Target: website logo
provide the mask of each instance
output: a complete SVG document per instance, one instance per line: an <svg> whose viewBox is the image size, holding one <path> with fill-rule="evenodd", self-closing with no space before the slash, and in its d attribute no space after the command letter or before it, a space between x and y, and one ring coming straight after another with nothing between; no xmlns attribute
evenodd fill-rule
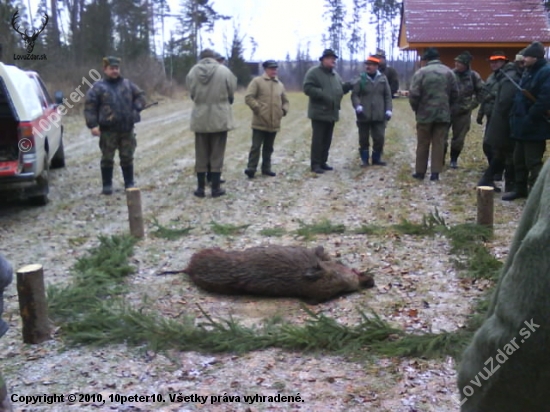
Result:
<svg viewBox="0 0 550 412"><path fill-rule="evenodd" d="M46 13L42 18L42 27L38 29L32 27L32 32L29 34L30 29L26 29L23 31L20 30L20 26L17 21L20 16L17 9L12 17L11 24L15 31L20 34L24 42L27 55L14 55L15 60L19 59L30 60L42 60L47 57L44 55L33 55L31 54L34 48L36 40L47 24L49 19L48 15Z"/></svg>

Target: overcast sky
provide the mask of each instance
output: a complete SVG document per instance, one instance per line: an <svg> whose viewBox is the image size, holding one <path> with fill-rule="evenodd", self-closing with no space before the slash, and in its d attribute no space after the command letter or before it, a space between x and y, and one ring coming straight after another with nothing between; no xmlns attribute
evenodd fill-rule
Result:
<svg viewBox="0 0 550 412"><path fill-rule="evenodd" d="M322 52L321 35L326 32L329 24L323 17L325 0L278 0L272 1L246 0L213 0L214 9L221 14L232 16L232 20L216 22L214 33L204 33L203 47L212 47L223 54L229 46L232 38L234 25L238 25L241 36L246 34L245 47L245 58L250 60L252 48L250 41L250 37L254 38L258 45L256 52L252 57L256 60L277 59L285 59L287 52L294 58L299 44L304 51L310 41L310 53L313 58L317 58ZM368 19L365 13L363 20L363 25L367 33L367 51L361 54L357 57L364 58L367 54L375 51L376 47L372 26L368 24ZM170 37L170 29L174 30L176 18L166 18L165 41ZM172 14L180 13L180 0L168 0ZM31 4L33 18L36 14L38 0L24 0L25 4ZM352 10L352 0L344 0L347 7L347 15L346 20L350 18ZM157 42L160 53L161 43L160 35Z"/></svg>

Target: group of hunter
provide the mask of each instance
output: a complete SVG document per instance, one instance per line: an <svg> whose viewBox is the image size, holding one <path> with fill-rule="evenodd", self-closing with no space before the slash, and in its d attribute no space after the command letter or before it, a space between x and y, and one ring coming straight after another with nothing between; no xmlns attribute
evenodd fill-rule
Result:
<svg viewBox="0 0 550 412"><path fill-rule="evenodd" d="M479 107L476 123L485 124L483 148L489 165L477 185L490 185L500 192L494 181L505 180L503 201L526 197L540 171L547 138L550 134L550 124L546 115L550 108L550 68L546 62L544 45L534 42L517 54L512 63L503 52L495 51L488 58L492 73L485 82L471 67L472 55L466 51L457 56L453 70L441 63L436 48L428 48L421 59L426 63L412 77L408 101L416 116L417 142L414 179L424 180L431 149L430 180L438 180L445 163L446 153L450 152L449 166L456 169L471 122L472 111ZM344 82L335 70L337 55L332 49L325 49L319 59L320 63L307 71L303 83L303 91L309 97L308 114L312 129L310 167L313 173L322 174L333 169L328 163L329 151L343 96L351 91L351 104L355 109L361 167L387 164L382 160L386 125L393 115L392 98L396 95L399 85L397 72L386 64L384 50L379 50L365 60L363 72L351 82ZM186 85L193 103L190 126L195 135L195 169L197 177L196 197L205 197L206 182L211 182L212 198L224 195L221 178L228 132L235 127L232 110L238 80L224 64L224 58L213 50L205 49L186 77ZM95 83L86 96L85 117L92 134L99 137L103 194L111 194L114 158L117 148L126 189L134 186L133 159L136 143L133 127L146 104L144 94L136 85L119 75L120 58L106 57L103 62L105 78ZM278 65L273 59L263 62L264 73L250 81L245 94L245 102L252 111L252 143L244 172L249 179L254 179L261 159L261 175L275 177L271 162L276 135L289 108L284 86L277 75ZM529 98L517 88L529 91Z"/></svg>

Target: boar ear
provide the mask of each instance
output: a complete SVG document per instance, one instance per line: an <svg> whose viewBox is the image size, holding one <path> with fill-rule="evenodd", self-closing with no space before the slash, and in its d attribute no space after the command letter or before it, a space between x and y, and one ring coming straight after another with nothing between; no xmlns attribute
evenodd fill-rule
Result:
<svg viewBox="0 0 550 412"><path fill-rule="evenodd" d="M307 269L307 270L303 275L304 279L308 281L314 282L322 278L322 273L323 273L322 269L319 264L317 267Z"/></svg>
<svg viewBox="0 0 550 412"><path fill-rule="evenodd" d="M317 246L315 249L315 255L319 258L324 261L331 261L330 256L327 256L329 255L325 253L324 248L323 246Z"/></svg>

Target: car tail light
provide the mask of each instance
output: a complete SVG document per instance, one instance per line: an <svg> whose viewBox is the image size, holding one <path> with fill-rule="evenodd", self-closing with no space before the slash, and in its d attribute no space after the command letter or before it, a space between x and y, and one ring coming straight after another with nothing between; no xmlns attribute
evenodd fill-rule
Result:
<svg viewBox="0 0 550 412"><path fill-rule="evenodd" d="M18 138L19 158L24 172L31 172L36 162L36 156L35 141L33 133L33 128L31 124L27 122L21 122L18 128Z"/></svg>

